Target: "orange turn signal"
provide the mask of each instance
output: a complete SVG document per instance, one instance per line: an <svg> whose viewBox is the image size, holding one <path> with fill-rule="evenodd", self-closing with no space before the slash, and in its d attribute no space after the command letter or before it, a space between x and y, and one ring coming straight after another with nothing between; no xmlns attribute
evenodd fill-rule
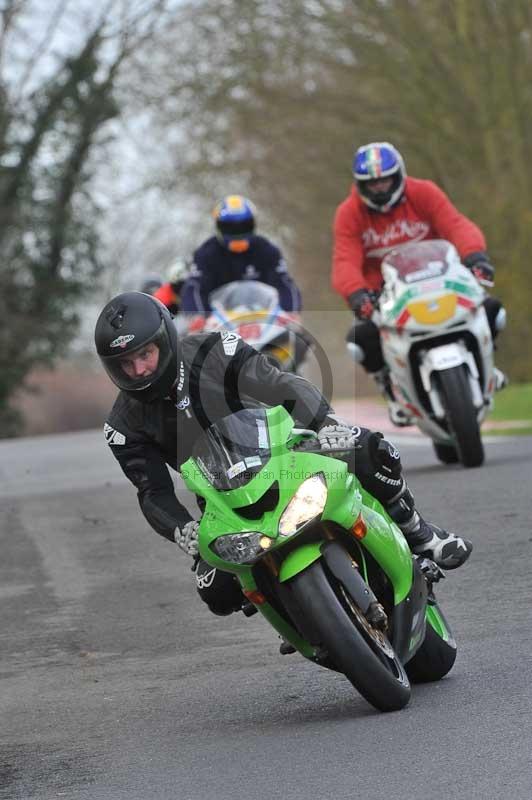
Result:
<svg viewBox="0 0 532 800"><path fill-rule="evenodd" d="M267 602L266 598L260 591L256 590L244 590L243 593L249 601L255 605L261 605Z"/></svg>
<svg viewBox="0 0 532 800"><path fill-rule="evenodd" d="M360 513L356 520L351 529L351 531L357 539L363 539L367 532L367 527L365 523L361 514Z"/></svg>

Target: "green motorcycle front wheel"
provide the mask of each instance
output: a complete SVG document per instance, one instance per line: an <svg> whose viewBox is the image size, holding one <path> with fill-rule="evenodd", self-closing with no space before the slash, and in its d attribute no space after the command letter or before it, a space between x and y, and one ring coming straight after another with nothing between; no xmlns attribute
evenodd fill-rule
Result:
<svg viewBox="0 0 532 800"><path fill-rule="evenodd" d="M361 695L372 705L380 711L392 711L401 709L409 702L411 692L408 678L403 667L385 635L380 631L372 627L343 586L323 568L322 561L317 561L290 581L289 585L299 608L306 615L305 628L313 631L313 645L321 646L337 669L344 674Z"/></svg>

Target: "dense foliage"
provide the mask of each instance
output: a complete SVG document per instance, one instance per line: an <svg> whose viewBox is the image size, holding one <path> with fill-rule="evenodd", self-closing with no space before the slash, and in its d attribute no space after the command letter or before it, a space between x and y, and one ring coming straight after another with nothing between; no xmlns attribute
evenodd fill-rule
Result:
<svg viewBox="0 0 532 800"><path fill-rule="evenodd" d="M54 361L75 334L80 304L93 293L99 271L110 288L109 276L117 271L158 269L180 240L195 246L210 231L209 210L222 193L247 192L259 207L259 228L283 246L304 293L307 319L314 313L312 330L332 356L338 381L347 380L342 336L350 318L343 303L330 289L331 227L335 208L351 187L350 163L354 147L366 141L391 140L403 151L410 174L437 180L457 206L483 227L497 271L496 291L509 311L509 327L502 338L498 361L518 381L532 377L527 343L532 337L530 258L532 244L532 5L526 0L206 0L139 0L125 5L103 2L102 24L81 32L78 51L60 59L54 72L21 97L5 74L4 39L26 3L6 2L0 12L0 272L0 434L6 435L14 419L8 403L34 366ZM132 201L122 209L107 206L103 219L93 199L92 177L109 174L108 185L125 171ZM122 140L111 165L97 158L107 121L120 113ZM119 32L123 14L135 6L136 15L110 57L108 19ZM107 221L110 232L103 248L99 236ZM188 203L196 217L179 216ZM118 16L104 19L117 4Z"/></svg>

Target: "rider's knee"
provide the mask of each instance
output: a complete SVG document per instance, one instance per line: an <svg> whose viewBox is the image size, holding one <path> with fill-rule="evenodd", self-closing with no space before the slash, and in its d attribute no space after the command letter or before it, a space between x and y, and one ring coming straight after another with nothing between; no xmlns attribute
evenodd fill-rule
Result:
<svg viewBox="0 0 532 800"><path fill-rule="evenodd" d="M347 345L355 360L363 366L369 373L378 372L384 365L379 330L373 321L368 320L364 321L356 321L349 330L346 337Z"/></svg>
<svg viewBox="0 0 532 800"><path fill-rule="evenodd" d="M401 491L403 485L402 466L399 452L391 443L384 439L381 433L362 428L360 435L357 439L357 447L354 453L353 470L364 488L371 493L380 501L385 504L389 502Z"/></svg>
<svg viewBox="0 0 532 800"><path fill-rule="evenodd" d="M196 571L196 582L198 594L215 615L225 616L240 609L244 598L237 580L233 574L216 569L200 559Z"/></svg>
<svg viewBox="0 0 532 800"><path fill-rule="evenodd" d="M497 337L498 333L506 327L506 322L507 316L506 311L501 301L494 297L487 297L483 303L493 340Z"/></svg>

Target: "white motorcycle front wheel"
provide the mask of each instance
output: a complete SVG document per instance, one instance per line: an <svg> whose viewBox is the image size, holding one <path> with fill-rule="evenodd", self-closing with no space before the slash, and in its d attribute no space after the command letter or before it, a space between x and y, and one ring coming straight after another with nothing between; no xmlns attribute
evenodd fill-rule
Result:
<svg viewBox="0 0 532 800"><path fill-rule="evenodd" d="M438 442L433 442L434 451L439 461L445 464L451 464L458 463L460 460L459 455L455 446Z"/></svg>
<svg viewBox="0 0 532 800"><path fill-rule="evenodd" d="M437 372L435 376L440 390L442 404L445 410L446 421L461 463L466 467L479 467L484 461L484 448L480 432L480 427L477 416L477 411L474 406L467 372L465 364Z"/></svg>

